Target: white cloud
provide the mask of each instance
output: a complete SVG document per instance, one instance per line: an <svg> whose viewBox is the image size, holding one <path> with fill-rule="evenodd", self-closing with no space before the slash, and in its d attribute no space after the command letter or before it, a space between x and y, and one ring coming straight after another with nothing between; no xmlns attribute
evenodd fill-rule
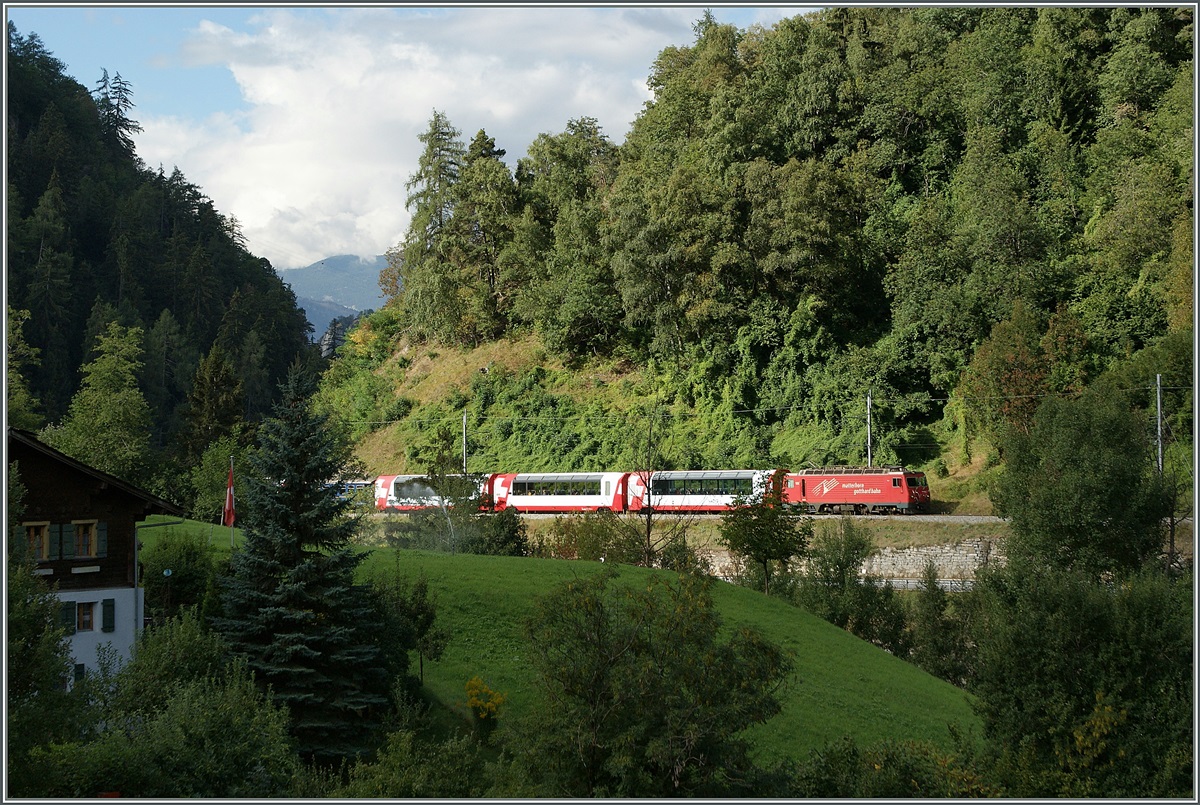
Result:
<svg viewBox="0 0 1200 805"><path fill-rule="evenodd" d="M664 47L693 42L692 25L703 8L656 8L478 8L427 10L389 8L285 9L263 11L243 31L206 21L192 32L180 56L195 66L224 65L236 81L249 110L195 121L144 114L137 150L148 165L178 166L226 214L238 218L251 251L281 268L302 266L333 254L377 255L398 242L408 224L404 184L416 168L423 133L434 108L444 112L468 141L482 127L505 150L511 166L539 133L561 133L571 118L594 116L611 139L620 143L649 95L644 83L654 59Z"/></svg>

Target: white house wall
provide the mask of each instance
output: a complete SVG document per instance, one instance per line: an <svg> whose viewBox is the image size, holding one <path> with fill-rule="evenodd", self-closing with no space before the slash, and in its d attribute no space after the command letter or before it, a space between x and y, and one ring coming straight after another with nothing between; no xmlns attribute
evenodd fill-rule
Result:
<svg viewBox="0 0 1200 805"><path fill-rule="evenodd" d="M83 664L90 673L98 668L97 649L104 644L110 644L120 662L127 662L131 657L136 638L141 629L144 610L144 593L143 588L125 588L59 591L57 595L60 601L75 603L95 602L94 628L88 632L77 631L72 635L68 636L73 663ZM114 598L114 631L106 632L102 630L101 601Z"/></svg>

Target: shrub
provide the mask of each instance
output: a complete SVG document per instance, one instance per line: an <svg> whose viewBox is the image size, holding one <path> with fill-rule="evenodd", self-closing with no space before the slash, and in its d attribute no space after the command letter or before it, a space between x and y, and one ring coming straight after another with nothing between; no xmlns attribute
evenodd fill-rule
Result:
<svg viewBox="0 0 1200 805"><path fill-rule="evenodd" d="M215 564L206 542L200 535L168 528L160 540L141 555L143 570L143 583L147 612L157 621L181 615L186 608L203 605L207 591L216 572Z"/></svg>

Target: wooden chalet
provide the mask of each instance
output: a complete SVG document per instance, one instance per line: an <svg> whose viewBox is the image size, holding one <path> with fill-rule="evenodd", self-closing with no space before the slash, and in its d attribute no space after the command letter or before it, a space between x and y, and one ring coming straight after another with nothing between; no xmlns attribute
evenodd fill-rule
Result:
<svg viewBox="0 0 1200 805"><path fill-rule="evenodd" d="M144 601L138 578L138 524L153 514L183 517L184 510L129 483L88 466L39 441L33 434L8 426L6 472L11 472L14 461L25 491L23 516L9 538L21 541L36 561L36 573L46 578L63 604L61 620L69 633L77 677L96 667L98 647L108 643L122 660L129 658L143 619Z"/></svg>

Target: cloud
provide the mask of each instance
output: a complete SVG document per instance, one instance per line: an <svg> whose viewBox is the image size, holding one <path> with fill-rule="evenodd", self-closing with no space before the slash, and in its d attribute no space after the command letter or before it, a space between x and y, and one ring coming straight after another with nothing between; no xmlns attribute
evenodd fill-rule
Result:
<svg viewBox="0 0 1200 805"><path fill-rule="evenodd" d="M281 268L303 266L333 254L377 255L398 242L408 225L404 184L417 167L422 134L435 108L446 114L467 143L481 127L505 150L511 167L539 133L561 133L572 118L595 117L607 135L619 144L649 95L644 82L656 57L666 46L691 44L701 8L410 8L266 9L250 18L242 30L205 20L190 33L178 59L197 68L224 67L236 80L245 108L199 120L155 116L144 109L137 151L149 166L177 167L227 214L237 217L251 251Z"/></svg>

